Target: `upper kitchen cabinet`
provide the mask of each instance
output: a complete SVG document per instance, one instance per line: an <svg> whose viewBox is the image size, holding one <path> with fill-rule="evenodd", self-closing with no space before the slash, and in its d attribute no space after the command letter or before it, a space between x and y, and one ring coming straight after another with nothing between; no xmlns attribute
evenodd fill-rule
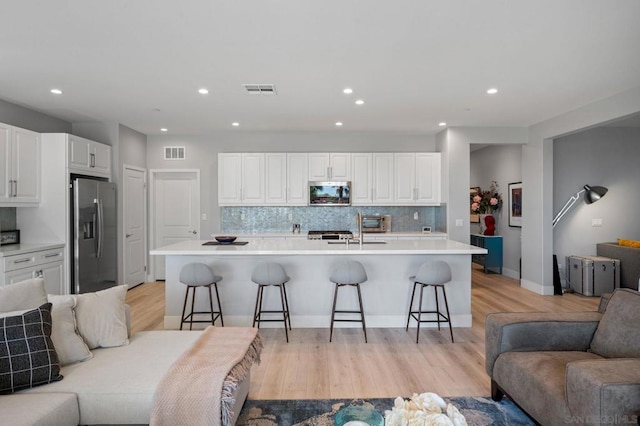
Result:
<svg viewBox="0 0 640 426"><path fill-rule="evenodd" d="M218 199L219 205L264 205L265 201L265 153L220 153L218 156Z"/></svg>
<svg viewBox="0 0 640 426"><path fill-rule="evenodd" d="M402 205L439 205L441 198L441 157L440 153L394 153L395 200L395 204Z"/></svg>
<svg viewBox="0 0 640 426"><path fill-rule="evenodd" d="M69 141L69 150L68 167L72 172L94 176L111 178L111 147L94 141L72 135L68 135Z"/></svg>
<svg viewBox="0 0 640 426"><path fill-rule="evenodd" d="M287 205L307 205L308 201L307 193L308 191L308 183L307 179L308 173L308 155L305 153L289 153L287 156Z"/></svg>
<svg viewBox="0 0 640 426"><path fill-rule="evenodd" d="M309 175L309 181L347 181L351 180L351 153L308 153Z"/></svg>
<svg viewBox="0 0 640 426"><path fill-rule="evenodd" d="M351 193L353 205L394 205L393 189L394 175L393 176L394 153L352 153L352 184Z"/></svg>
<svg viewBox="0 0 640 426"><path fill-rule="evenodd" d="M37 205L40 201L41 138L39 133L0 123L0 151L2 155L0 162L0 206L20 206Z"/></svg>

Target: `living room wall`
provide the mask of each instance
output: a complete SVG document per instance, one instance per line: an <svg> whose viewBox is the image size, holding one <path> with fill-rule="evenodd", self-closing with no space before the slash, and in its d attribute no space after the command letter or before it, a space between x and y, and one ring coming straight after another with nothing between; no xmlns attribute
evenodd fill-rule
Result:
<svg viewBox="0 0 640 426"><path fill-rule="evenodd" d="M503 200L503 208L496 214L497 234L503 236L503 274L518 279L520 274L521 237L521 228L508 227L508 184L522 181L521 166L522 147L518 145L496 145L475 150L470 153L470 187L480 186L483 190L488 190L493 179L498 183ZM472 233L479 233L479 227L478 223L472 223L470 229Z"/></svg>
<svg viewBox="0 0 640 426"><path fill-rule="evenodd" d="M556 139L553 144L554 166L553 200L554 214L559 211L568 199L586 184L603 186L609 189L608 194L596 203L589 205L584 204L584 194L580 199L555 228L553 233L554 251L558 258L561 277L564 278L565 256L570 255L596 255L596 243L614 241L620 238L640 240L640 228L637 217L640 210L640 196L638 192L638 183L640 183L640 168L637 163L640 156L640 128L600 127ZM597 227L592 226L592 219L602 219L602 226Z"/></svg>

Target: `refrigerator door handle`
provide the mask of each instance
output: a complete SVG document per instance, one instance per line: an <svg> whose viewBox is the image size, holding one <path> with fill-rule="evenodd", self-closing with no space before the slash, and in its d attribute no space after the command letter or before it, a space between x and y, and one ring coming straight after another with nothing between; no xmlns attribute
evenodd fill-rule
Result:
<svg viewBox="0 0 640 426"><path fill-rule="evenodd" d="M104 229L103 218L103 211L101 199L94 199L94 205L96 213L95 230L96 256L96 258L101 258L103 249L103 233Z"/></svg>

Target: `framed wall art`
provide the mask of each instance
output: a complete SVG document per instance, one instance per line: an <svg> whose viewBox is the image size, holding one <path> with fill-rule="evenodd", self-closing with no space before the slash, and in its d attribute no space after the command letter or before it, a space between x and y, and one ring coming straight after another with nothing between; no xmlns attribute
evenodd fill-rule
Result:
<svg viewBox="0 0 640 426"><path fill-rule="evenodd" d="M522 227L522 182L517 182L515 183L509 183L508 186L509 226L512 227Z"/></svg>

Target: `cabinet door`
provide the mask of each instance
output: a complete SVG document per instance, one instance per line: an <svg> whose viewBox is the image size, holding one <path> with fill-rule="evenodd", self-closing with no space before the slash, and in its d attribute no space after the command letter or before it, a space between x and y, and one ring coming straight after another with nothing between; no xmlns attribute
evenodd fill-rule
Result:
<svg viewBox="0 0 640 426"><path fill-rule="evenodd" d="M35 277L35 268L24 268L26 269L21 269L5 273L4 277L4 281L5 285L9 285L17 283L26 280L31 279Z"/></svg>
<svg viewBox="0 0 640 426"><path fill-rule="evenodd" d="M352 167L352 176L351 199L353 205L367 205L371 204L373 195L372 192L372 177L373 173L372 166L372 154L368 153L354 153L351 155Z"/></svg>
<svg viewBox="0 0 640 426"><path fill-rule="evenodd" d="M64 288L63 262L54 262L43 265L37 270L35 272L35 277L41 277L44 279L45 287L47 294L66 294L70 293Z"/></svg>
<svg viewBox="0 0 640 426"><path fill-rule="evenodd" d="M88 170L90 163L90 156L91 152L90 147L90 141L80 138L72 136L69 136L69 162L68 164L69 168L73 168L81 170Z"/></svg>
<svg viewBox="0 0 640 426"><path fill-rule="evenodd" d="M252 205L262 205L265 201L265 155L262 153L250 153L246 154L242 154L242 203Z"/></svg>
<svg viewBox="0 0 640 426"><path fill-rule="evenodd" d="M308 173L309 171L308 180L311 181L325 181L329 179L330 153L308 153Z"/></svg>
<svg viewBox="0 0 640 426"><path fill-rule="evenodd" d="M393 153L374 153L372 158L373 166L372 187L373 185L373 203L378 205L391 204L394 202L394 183L395 179L394 172L394 157Z"/></svg>
<svg viewBox="0 0 640 426"><path fill-rule="evenodd" d="M307 205L308 201L307 193L308 191L308 157L306 153L288 153L287 158L287 205Z"/></svg>
<svg viewBox="0 0 640 426"><path fill-rule="evenodd" d="M13 179L14 181L14 195L13 200L16 202L36 203L40 201L40 134L24 129L14 128L12 134Z"/></svg>
<svg viewBox="0 0 640 426"><path fill-rule="evenodd" d="M11 164L11 149L10 151L11 126L5 125L0 123L0 197L0 201L9 201L12 189Z"/></svg>
<svg viewBox="0 0 640 426"><path fill-rule="evenodd" d="M396 203L401 204L415 204L415 153L396 153L394 156L395 186L394 184L395 196L394 198Z"/></svg>
<svg viewBox="0 0 640 426"><path fill-rule="evenodd" d="M104 175L110 178L111 174L111 146L99 143L92 143L90 147L90 162L89 167L93 169L96 172Z"/></svg>
<svg viewBox="0 0 640 426"><path fill-rule="evenodd" d="M416 172L416 195L415 202L422 204L440 204L441 170L441 157L440 153L417 153L416 156L415 168Z"/></svg>
<svg viewBox="0 0 640 426"><path fill-rule="evenodd" d="M265 180L265 204L272 205L286 205L287 201L287 154L283 153L266 153L265 158L266 177Z"/></svg>
<svg viewBox="0 0 640 426"><path fill-rule="evenodd" d="M347 181L351 180L351 153L330 153L329 170L329 179L336 181Z"/></svg>
<svg viewBox="0 0 640 426"><path fill-rule="evenodd" d="M242 181L242 155L239 153L220 153L218 156L218 199L219 205L239 205L242 201L241 195Z"/></svg>

